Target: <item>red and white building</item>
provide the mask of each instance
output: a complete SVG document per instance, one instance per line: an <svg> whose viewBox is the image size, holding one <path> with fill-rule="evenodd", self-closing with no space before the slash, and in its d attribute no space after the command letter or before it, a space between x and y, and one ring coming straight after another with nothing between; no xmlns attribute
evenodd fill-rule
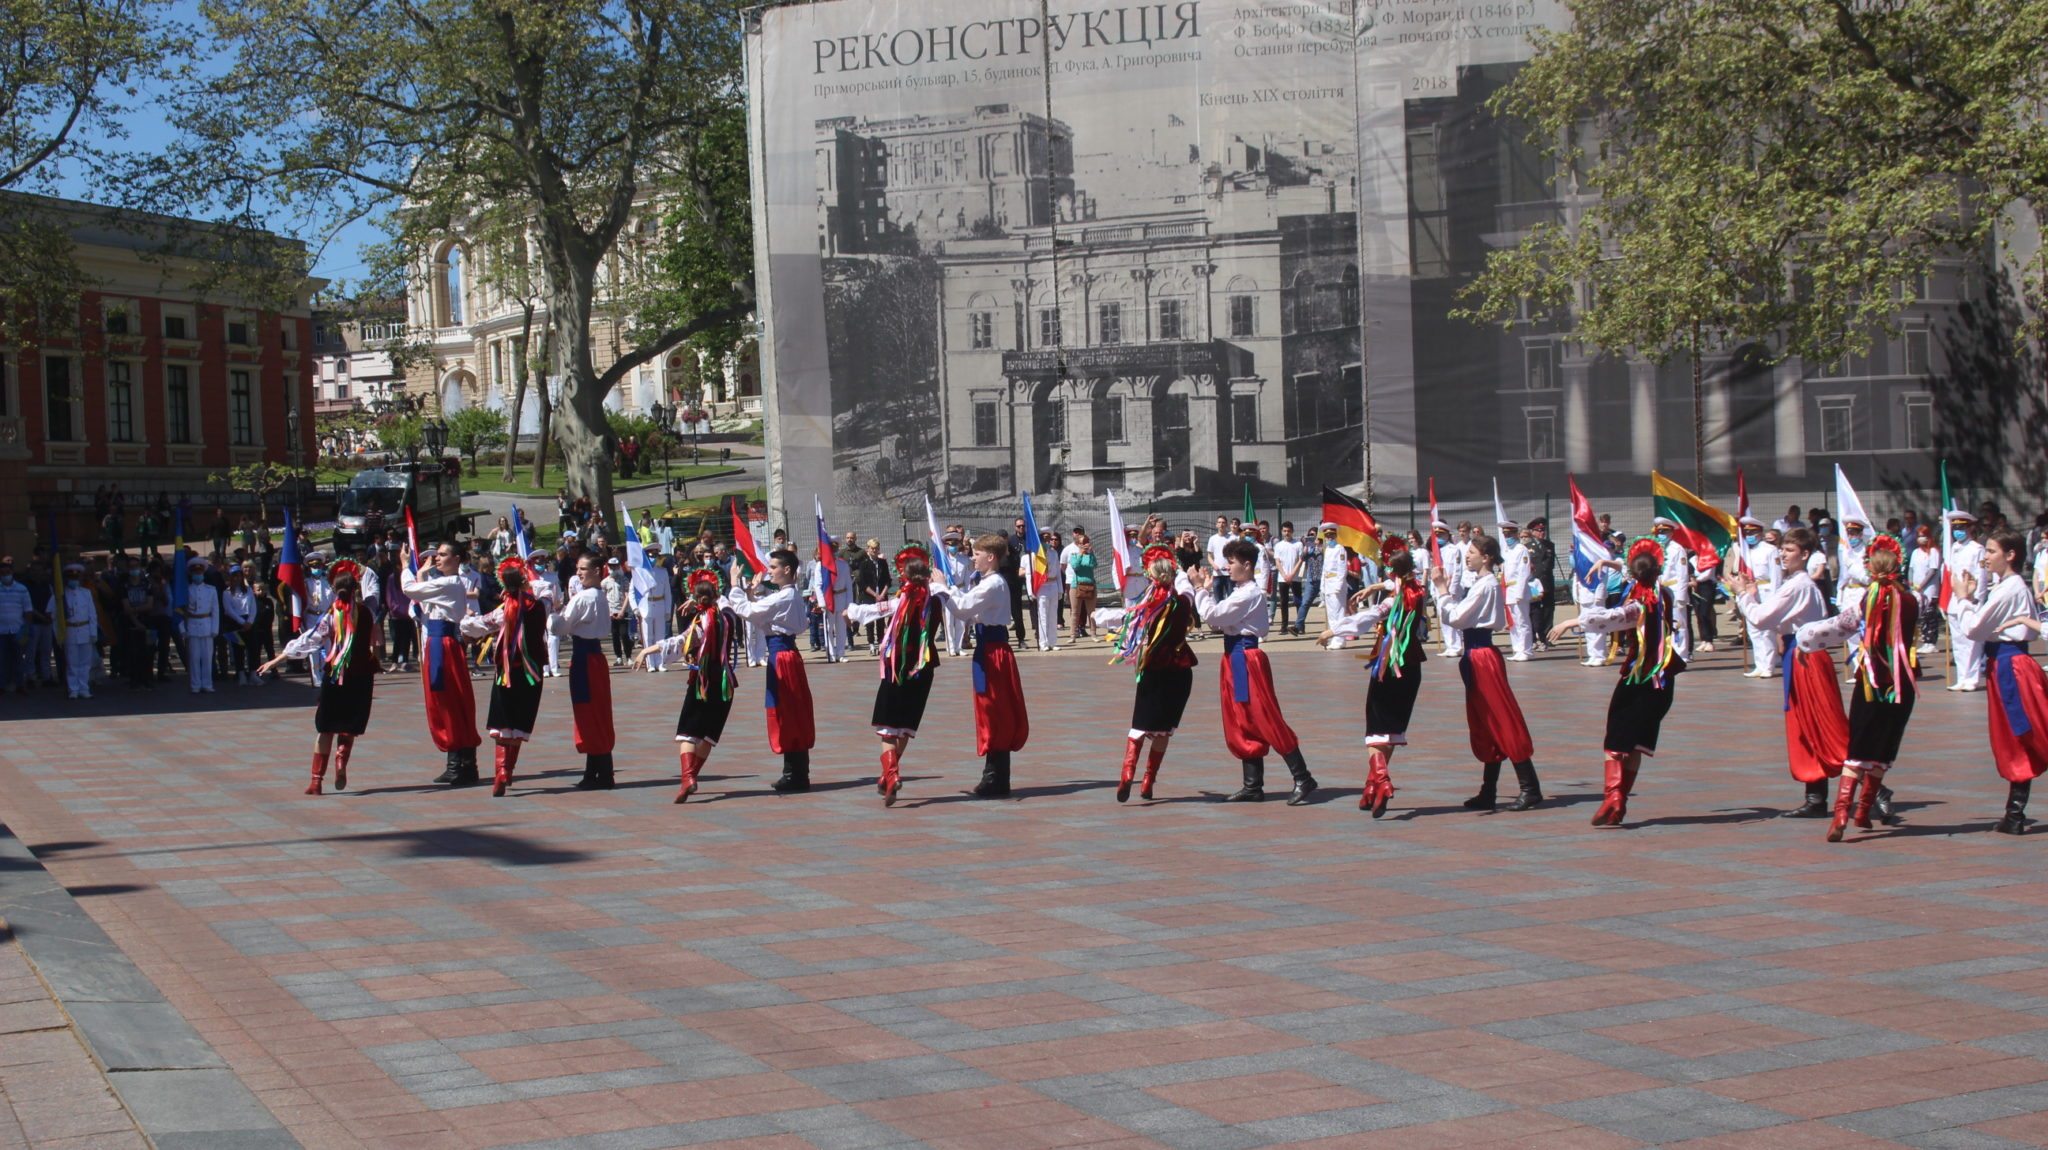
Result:
<svg viewBox="0 0 2048 1150"><path fill-rule="evenodd" d="M74 242L74 258L89 288L78 295L76 319L65 332L50 324L31 330L29 342L0 351L0 547L25 553L33 537L47 541L53 531L64 550L94 546L101 537L92 499L100 485L118 484L130 509L159 496L189 495L205 524L216 501L241 502L208 478L241 464L263 461L310 463L314 459L310 297L322 281L302 278L283 310L244 302L206 284L234 280L217 267L163 256L167 235L214 247L304 255L297 242L266 234L227 236L211 225L38 197L10 197L63 218Z"/></svg>

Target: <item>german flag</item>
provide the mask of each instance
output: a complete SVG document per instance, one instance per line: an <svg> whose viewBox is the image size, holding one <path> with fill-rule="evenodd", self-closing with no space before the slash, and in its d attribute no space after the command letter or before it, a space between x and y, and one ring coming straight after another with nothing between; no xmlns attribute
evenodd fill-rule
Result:
<svg viewBox="0 0 2048 1150"><path fill-rule="evenodd" d="M1338 542L1364 558L1377 561L1380 550L1378 525L1363 503L1326 485L1322 490L1323 501L1322 516L1324 521L1336 525Z"/></svg>
<svg viewBox="0 0 2048 1150"><path fill-rule="evenodd" d="M1653 513L1671 520L1677 525L1673 533L1679 543L1695 554L1707 553L1717 555L1724 553L1740 530L1734 517L1708 503L1687 489L1659 473L1652 471Z"/></svg>

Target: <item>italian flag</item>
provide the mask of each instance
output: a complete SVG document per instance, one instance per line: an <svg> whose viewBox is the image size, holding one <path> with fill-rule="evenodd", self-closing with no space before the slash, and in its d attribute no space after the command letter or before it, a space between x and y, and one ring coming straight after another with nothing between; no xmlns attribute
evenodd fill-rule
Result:
<svg viewBox="0 0 2048 1150"><path fill-rule="evenodd" d="M1719 555L1727 549L1739 533L1737 522L1733 516L1712 506L1687 489L1654 470L1652 476L1653 514L1672 520L1677 526L1673 532L1675 540L1695 554L1708 553Z"/></svg>

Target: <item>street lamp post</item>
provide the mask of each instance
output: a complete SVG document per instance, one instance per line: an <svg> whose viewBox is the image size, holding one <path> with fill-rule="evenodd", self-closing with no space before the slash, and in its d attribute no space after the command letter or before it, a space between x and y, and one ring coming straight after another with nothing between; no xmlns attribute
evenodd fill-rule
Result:
<svg viewBox="0 0 2048 1150"><path fill-rule="evenodd" d="M295 398L288 406L285 414L288 436L288 454L293 470L293 496L294 510L303 522L303 482L298 470L302 464L302 448L300 440L300 412Z"/></svg>
<svg viewBox="0 0 2048 1150"><path fill-rule="evenodd" d="M447 426L437 419L429 419L422 425L421 434L427 452L437 466L442 464L442 453L447 443Z"/></svg>

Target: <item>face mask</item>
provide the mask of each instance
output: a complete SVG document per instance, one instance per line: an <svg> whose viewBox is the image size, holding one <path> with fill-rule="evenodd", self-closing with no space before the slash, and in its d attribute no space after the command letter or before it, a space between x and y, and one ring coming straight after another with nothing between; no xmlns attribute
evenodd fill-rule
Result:
<svg viewBox="0 0 2048 1150"><path fill-rule="evenodd" d="M74 589L78 588L79 584L78 580L74 578L66 579L65 586L69 589Z"/></svg>
<svg viewBox="0 0 2048 1150"><path fill-rule="evenodd" d="M1968 537L1968 533L1965 529L1957 528L1952 531L1952 539L1958 543L1966 542Z"/></svg>
<svg viewBox="0 0 2048 1150"><path fill-rule="evenodd" d="M1656 533L1656 538L1661 542L1668 542L1672 537L1672 532L1668 531L1660 531Z"/></svg>
<svg viewBox="0 0 2048 1150"><path fill-rule="evenodd" d="M0 585L11 585L14 581L14 575L10 572L0 573Z"/></svg>

